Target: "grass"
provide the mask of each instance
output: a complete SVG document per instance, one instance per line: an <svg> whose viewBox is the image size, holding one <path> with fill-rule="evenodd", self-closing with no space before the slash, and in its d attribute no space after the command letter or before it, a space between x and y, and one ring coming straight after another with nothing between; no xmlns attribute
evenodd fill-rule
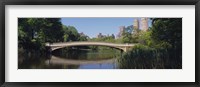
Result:
<svg viewBox="0 0 200 87"><path fill-rule="evenodd" d="M129 51L123 54L121 58L118 58L119 66L119 68L128 69L181 69L182 67L182 60L181 56L175 56L176 52L171 49L156 48L152 48L147 46L141 45L137 45Z"/></svg>

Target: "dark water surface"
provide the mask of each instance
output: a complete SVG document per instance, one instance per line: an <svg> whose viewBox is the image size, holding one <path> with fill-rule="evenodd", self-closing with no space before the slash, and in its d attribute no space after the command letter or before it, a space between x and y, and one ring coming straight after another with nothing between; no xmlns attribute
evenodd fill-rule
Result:
<svg viewBox="0 0 200 87"><path fill-rule="evenodd" d="M21 69L116 69L117 67L117 57L119 54L119 52L114 50L106 50L96 51L88 49L66 49L61 49L54 51L51 55L40 57L42 56L23 56L19 56L18 61L18 68Z"/></svg>

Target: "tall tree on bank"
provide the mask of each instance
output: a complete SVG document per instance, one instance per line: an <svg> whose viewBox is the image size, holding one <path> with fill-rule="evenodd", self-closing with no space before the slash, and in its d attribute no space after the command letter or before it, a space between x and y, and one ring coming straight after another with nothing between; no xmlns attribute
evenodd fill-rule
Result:
<svg viewBox="0 0 200 87"><path fill-rule="evenodd" d="M154 18L156 19L152 19L153 23L152 32L152 36L151 36L154 40L155 42L164 43L162 42L166 43L170 43L168 44L171 45L172 50L171 51L173 56L175 57L172 57L177 59L175 61L176 63L181 65L182 63L182 18Z"/></svg>
<svg viewBox="0 0 200 87"><path fill-rule="evenodd" d="M64 39L61 37L63 36L62 25L60 21L60 18L18 18L18 39L19 47L23 47L25 49L38 49L42 48L45 42L58 42Z"/></svg>
<svg viewBox="0 0 200 87"><path fill-rule="evenodd" d="M182 18L155 18L151 20L153 21L152 24L153 22L152 33L152 38L156 40L157 41L163 41L167 42L171 44L175 47L180 45L181 47L182 43Z"/></svg>
<svg viewBox="0 0 200 87"><path fill-rule="evenodd" d="M45 24L46 22L45 26L46 25L44 30L45 38L46 36L45 41L46 42L59 42L63 40L63 37L64 33L62 27L61 19L59 18L49 18L45 19Z"/></svg>

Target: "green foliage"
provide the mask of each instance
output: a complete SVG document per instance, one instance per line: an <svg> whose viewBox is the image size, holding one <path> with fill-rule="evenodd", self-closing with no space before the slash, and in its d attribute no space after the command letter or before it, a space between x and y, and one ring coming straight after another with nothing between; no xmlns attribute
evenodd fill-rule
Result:
<svg viewBox="0 0 200 87"><path fill-rule="evenodd" d="M89 37L86 35L80 35L75 27L71 26L67 26L63 25L63 32L64 30L63 40L64 42L75 41L87 41Z"/></svg>
<svg viewBox="0 0 200 87"><path fill-rule="evenodd" d="M152 26L147 32L141 31L138 29L133 29L133 26L129 26L124 29L126 30L122 33L122 37L116 40L114 34L106 36L104 36L101 38L93 38L91 39L87 36L83 34L79 34L76 28L72 26L65 26L61 24L60 18L19 18L18 21L18 46L20 50L20 51L27 52L26 54L31 53L40 53L45 51L45 43L48 42L52 43L53 42L59 42L82 41L96 41L100 42L121 43L137 43L141 44L136 46L129 51L125 53L123 53L122 57L117 60L119 60L120 68L176 68L182 68L182 19L180 18L156 18L152 19ZM112 51L112 48L92 46L90 46L91 49L96 50L104 49L108 49ZM109 55L112 56L114 55Z"/></svg>
<svg viewBox="0 0 200 87"><path fill-rule="evenodd" d="M62 38L64 33L63 34L62 24L59 18L48 18L45 20L45 24L46 24L44 29L43 30L45 31L43 31L45 35L46 39L45 41L48 42L59 42L63 40Z"/></svg>
<svg viewBox="0 0 200 87"><path fill-rule="evenodd" d="M87 41L89 37L87 36L80 36L78 40L79 41Z"/></svg>
<svg viewBox="0 0 200 87"><path fill-rule="evenodd" d="M110 35L112 36L105 36L101 38L94 38L88 40L90 41L103 42L107 42L114 43L116 42L114 35Z"/></svg>
<svg viewBox="0 0 200 87"><path fill-rule="evenodd" d="M45 51L45 43L49 42L51 43L55 42L59 42L78 41L86 41L88 40L88 36L84 35L80 35L76 29L75 27L71 26L66 26L62 25L61 20L60 18L19 18L18 21L18 47L21 48L22 48L28 52L33 53L32 51L46 52Z"/></svg>
<svg viewBox="0 0 200 87"><path fill-rule="evenodd" d="M136 46L131 50L125 53L124 52L122 57L118 59L120 64L120 68L127 68L146 69L159 68L163 69L170 68L175 68L179 69L182 68L182 19L180 18L154 18L152 22L153 25L152 26L147 32L140 31L139 33L133 35L133 38L141 44Z"/></svg>
<svg viewBox="0 0 200 87"><path fill-rule="evenodd" d="M45 50L45 46L44 46L46 42L58 42L62 40L63 33L61 23L59 18L19 18L18 21L18 40L19 48L22 48L28 52L37 51L43 51Z"/></svg>
<svg viewBox="0 0 200 87"><path fill-rule="evenodd" d="M133 47L131 51L127 51L129 52L123 54L122 58L120 58L118 59L119 63L119 68L128 69L178 69L182 68L181 61L176 59L172 50L173 49L167 48L153 48L143 45L138 45L134 47Z"/></svg>
<svg viewBox="0 0 200 87"><path fill-rule="evenodd" d="M121 43L134 43L135 42L133 37L132 33L134 29L133 30L133 26L128 26L124 29L126 30L122 33L122 37L119 39L121 39Z"/></svg>
<svg viewBox="0 0 200 87"><path fill-rule="evenodd" d="M147 45L148 46L152 46L154 43L151 37L152 32L150 31L148 31L144 32L146 31L142 31L138 33L138 35L137 42L141 44Z"/></svg>
<svg viewBox="0 0 200 87"><path fill-rule="evenodd" d="M156 41L157 45L162 44L160 45L166 44L164 45L169 44L166 46L172 47L174 54L174 55L177 60L181 60L182 58L182 18L156 18L151 20L153 20L152 33L152 35L151 36L155 43Z"/></svg>
<svg viewBox="0 0 200 87"><path fill-rule="evenodd" d="M132 43L132 38L133 40L132 34L128 32L124 32L122 38L122 43Z"/></svg>
<svg viewBox="0 0 200 87"><path fill-rule="evenodd" d="M158 42L162 41L167 42L173 46L181 46L182 44L182 19L180 18L156 18L154 19L153 20L152 33L151 37L156 41Z"/></svg>

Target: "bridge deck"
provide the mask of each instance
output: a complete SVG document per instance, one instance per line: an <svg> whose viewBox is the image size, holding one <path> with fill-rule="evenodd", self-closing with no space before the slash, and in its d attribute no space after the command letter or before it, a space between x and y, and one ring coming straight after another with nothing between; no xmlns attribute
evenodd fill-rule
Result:
<svg viewBox="0 0 200 87"><path fill-rule="evenodd" d="M80 45L87 45L85 46L92 45L97 45L110 46L123 47L127 47L136 45L134 44L127 44L129 43L125 44L112 43L100 42L64 42L62 43L51 43L53 44L46 43L46 46L56 47L57 46L71 46L75 45L73 46Z"/></svg>
<svg viewBox="0 0 200 87"><path fill-rule="evenodd" d="M47 46L51 47L52 51L58 49L65 47L76 46L104 46L111 47L115 48L120 49L126 52L128 48L130 48L136 45L137 44L127 44L129 43L125 44L121 44L113 43L99 42L64 42L60 43L50 43L52 44L46 43L46 47Z"/></svg>

